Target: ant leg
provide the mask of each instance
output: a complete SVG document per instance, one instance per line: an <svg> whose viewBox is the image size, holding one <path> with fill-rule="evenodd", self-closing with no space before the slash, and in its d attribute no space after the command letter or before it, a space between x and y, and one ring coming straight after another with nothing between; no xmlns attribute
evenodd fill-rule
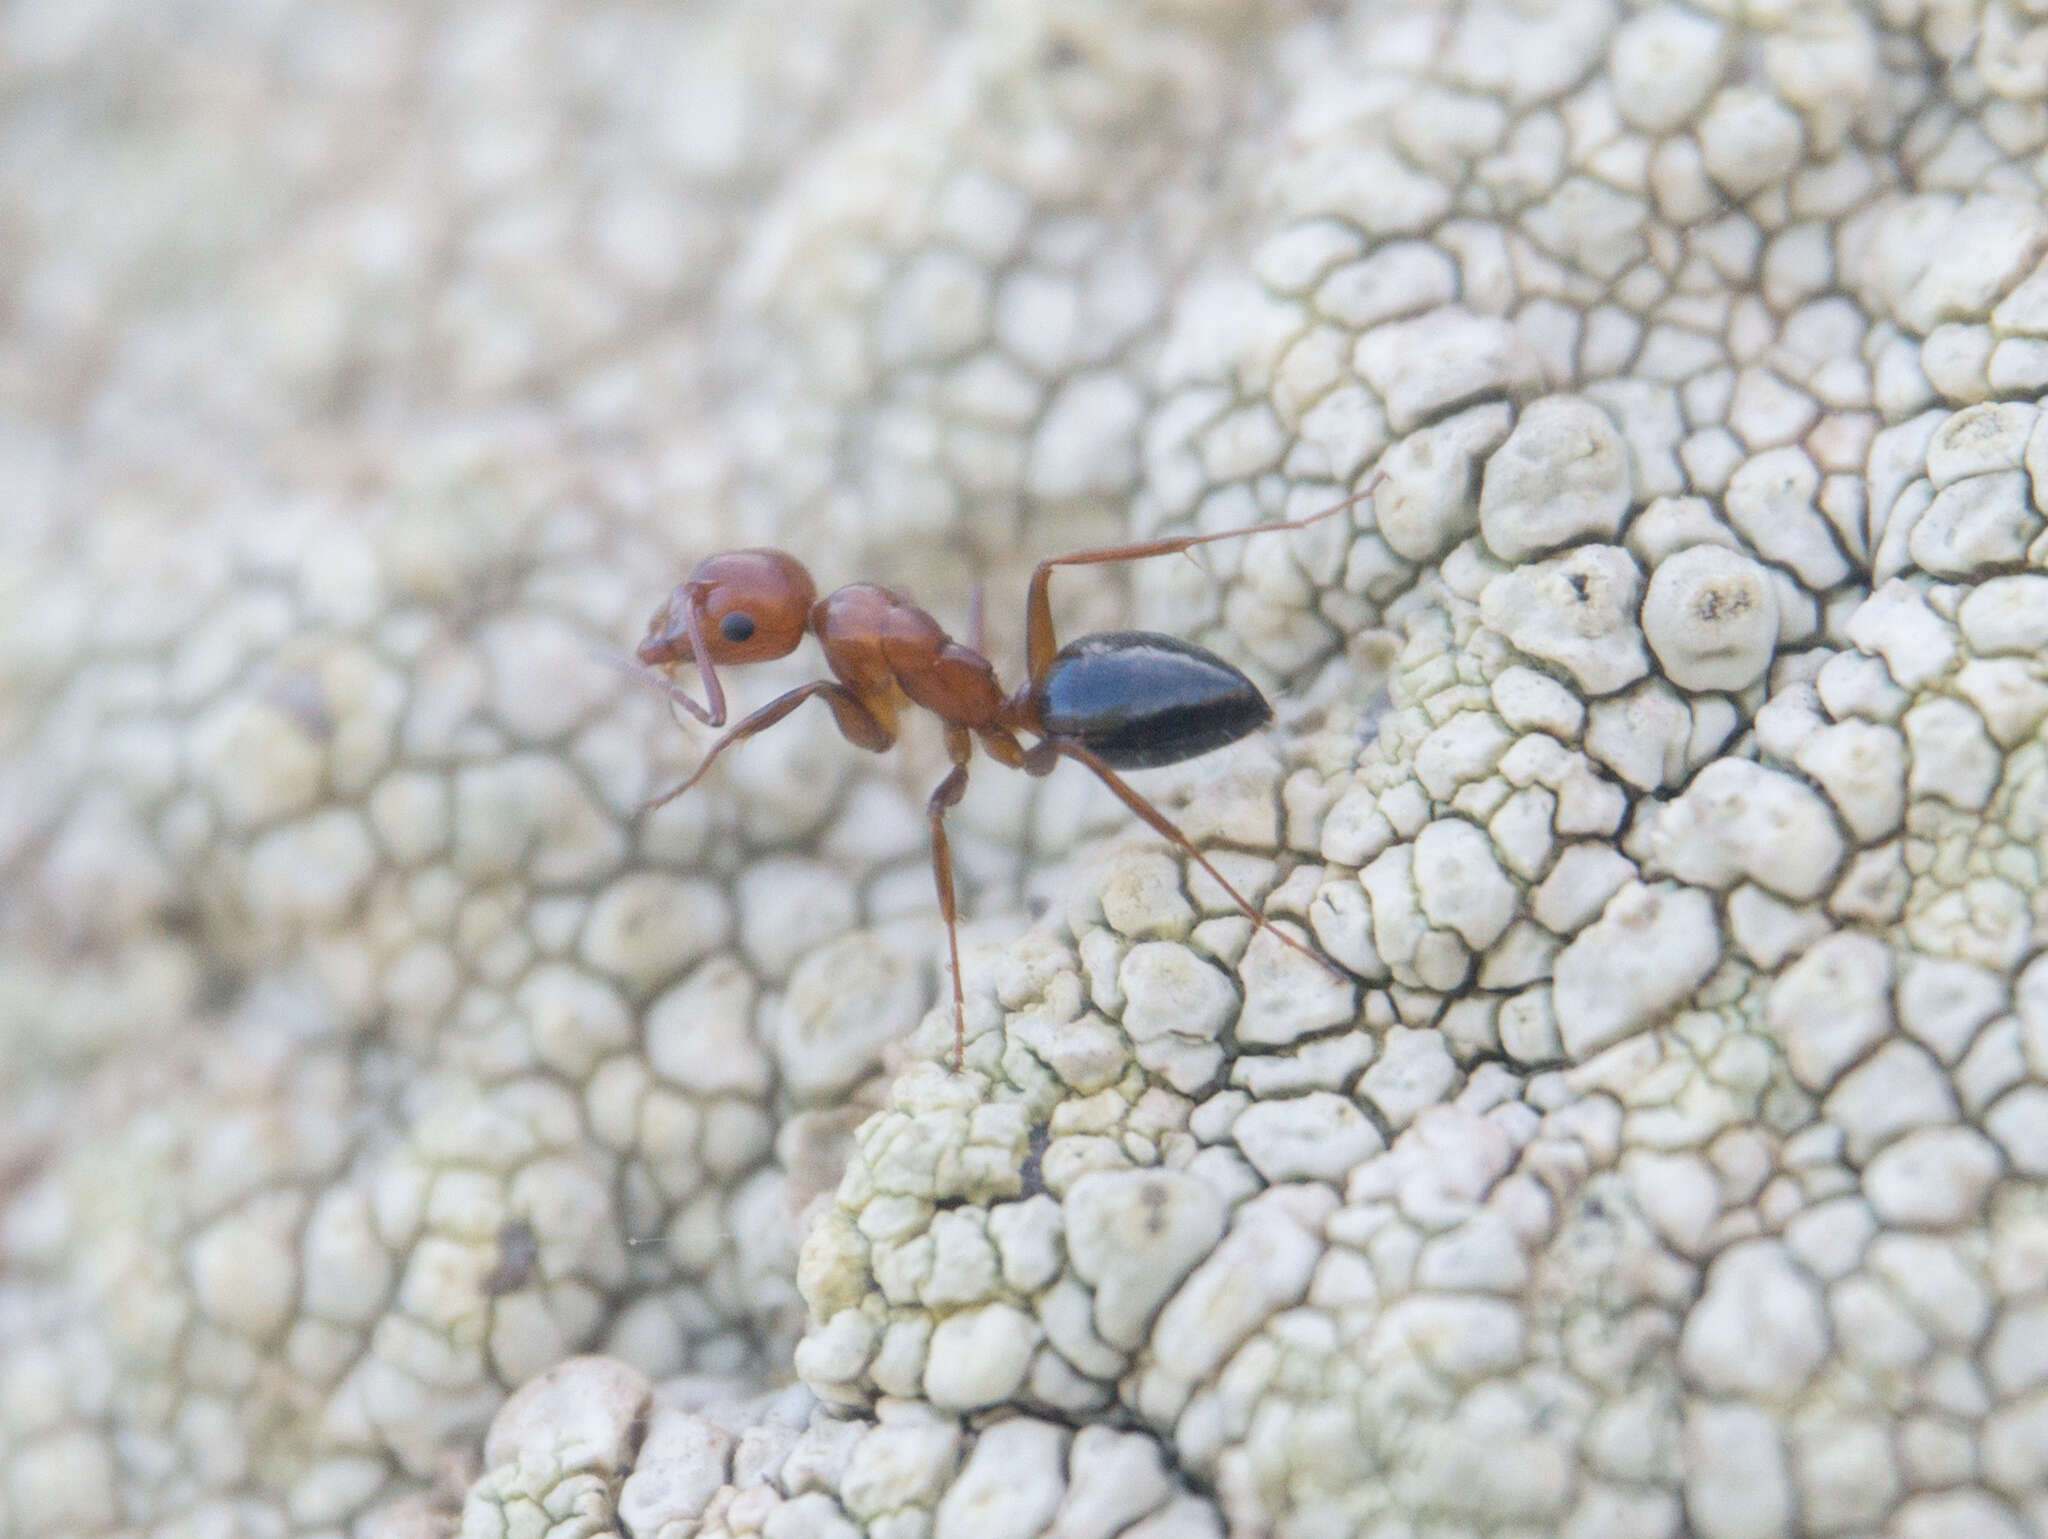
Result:
<svg viewBox="0 0 2048 1539"><path fill-rule="evenodd" d="M848 687L833 681L816 681L791 690L764 705L723 734L708 749L696 770L680 784L643 804L639 811L649 813L688 791L703 778L712 764L727 748L773 726L813 696L823 696L831 708L841 734L858 746L878 753L893 745L895 736Z"/></svg>
<svg viewBox="0 0 2048 1539"><path fill-rule="evenodd" d="M975 729L989 755L1007 768L1027 769L1029 753L1008 728L996 725ZM1045 768L1029 771L1035 775L1043 775L1049 771L1052 761L1048 760Z"/></svg>
<svg viewBox="0 0 2048 1539"><path fill-rule="evenodd" d="M964 1001L957 930L957 902L949 842L944 825L945 814L963 798L968 782L968 769L961 756L965 743L955 746L956 764L929 797L928 806L935 885L948 935L956 1032L953 1072L961 1073L964 1063Z"/></svg>
<svg viewBox="0 0 2048 1539"><path fill-rule="evenodd" d="M1204 544L1265 532L1300 530L1352 507L1374 492L1383 473L1376 470L1364 488L1332 506L1304 518L1251 525L1238 528L1076 552L1043 560L1035 568L1027 592L1027 669L1030 685L1041 683L1057 652L1049 600L1049 583L1054 567L1105 564L1179 553Z"/></svg>
<svg viewBox="0 0 2048 1539"><path fill-rule="evenodd" d="M1340 979L1350 979L1334 962L1312 950L1278 927L1229 882L1207 857L1169 818L1092 752L1072 739L1048 737L1027 751L1024 767L1032 775L1046 775L1061 756L1085 766L1135 814L1201 867L1248 918L1294 950L1318 963Z"/></svg>

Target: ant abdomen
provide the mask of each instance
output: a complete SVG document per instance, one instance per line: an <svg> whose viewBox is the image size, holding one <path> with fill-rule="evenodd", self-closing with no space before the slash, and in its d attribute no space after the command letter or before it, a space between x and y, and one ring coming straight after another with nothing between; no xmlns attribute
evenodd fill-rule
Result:
<svg viewBox="0 0 2048 1539"><path fill-rule="evenodd" d="M1272 710L1253 682L1230 663L1201 647L1169 635L1136 630L1083 635L1060 650L1037 688L1037 707L1044 733L1077 741L1108 765L1121 769L1153 768L1195 758L1247 736L1270 722Z"/></svg>

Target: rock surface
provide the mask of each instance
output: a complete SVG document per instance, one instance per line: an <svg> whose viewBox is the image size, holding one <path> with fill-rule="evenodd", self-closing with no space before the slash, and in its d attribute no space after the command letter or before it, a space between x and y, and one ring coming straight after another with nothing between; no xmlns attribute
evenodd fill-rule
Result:
<svg viewBox="0 0 2048 1539"><path fill-rule="evenodd" d="M2048 1532L2048 495L2048 68L2028 5L1613 6L912 4L104 6L20 0L1 17L0 488L0 1534L850 1539L1450 1534L2023 1536ZM1140 622L1232 655L1280 706L1272 733L1145 783L1239 886L1337 972L1280 943L1157 842L1094 843L1127 820L1085 777L978 773L952 827L968 907L966 1071L954 1076L921 805L944 760L929 737L869 760L804 711L671 805L641 810L709 741L601 660L705 551L772 542L825 581L894 581L955 622L986 577L999 667L1012 674L1023 577L1047 553L1323 509L1387 471L1344 519L1056 585L1066 634ZM743 708L807 676L802 658L727 681Z"/></svg>

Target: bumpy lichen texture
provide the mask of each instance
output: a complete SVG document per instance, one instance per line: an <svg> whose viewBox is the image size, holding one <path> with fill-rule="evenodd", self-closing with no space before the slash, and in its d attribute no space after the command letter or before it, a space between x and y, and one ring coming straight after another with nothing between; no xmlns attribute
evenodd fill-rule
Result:
<svg viewBox="0 0 2048 1539"><path fill-rule="evenodd" d="M2048 1533L2048 105L2048 17L1999 4L1025 4L106 9L23 0L4 19L7 274L0 943L0 1534L1006 1536L2012 1536ZM794 725L747 747L743 768L651 817L636 805L703 746L585 650L627 641L686 551L780 540L834 579L885 574L955 614L977 569L1000 600L1032 557L1126 529L1213 528L1326 506L1380 465L1387 481L1346 520L1230 546L1135 574L1148 619L1229 651L1278 687L1280 727L1160 789L1233 880L1343 966L1335 977L1252 926L1161 846L1062 865L1103 804L984 773L958 843L985 912L1033 893L1042 923L970 953L966 1073L934 997L919 747L879 768ZM1075 621L1115 613L1079 573Z"/></svg>

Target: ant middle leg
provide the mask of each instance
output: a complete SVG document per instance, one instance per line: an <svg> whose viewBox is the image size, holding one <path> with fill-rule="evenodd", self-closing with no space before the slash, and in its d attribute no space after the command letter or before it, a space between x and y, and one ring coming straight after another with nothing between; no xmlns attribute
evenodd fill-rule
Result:
<svg viewBox="0 0 2048 1539"><path fill-rule="evenodd" d="M949 843L944 824L946 812L959 803L968 785L967 761L971 753L971 742L965 729L953 728L948 731L948 747L955 761L952 769L929 796L928 813L934 876L941 912L947 929L956 1031L953 1072L960 1073L964 1065L964 999L957 928L957 899Z"/></svg>
<svg viewBox="0 0 2048 1539"><path fill-rule="evenodd" d="M1041 561L1035 568L1027 591L1026 639L1028 684L1041 683L1057 652L1049 598L1049 583L1056 567L1116 563L1184 552L1198 546L1260 533L1305 529L1352 507L1375 491L1384 472L1376 471L1363 487L1338 503L1303 518L1250 525L1215 532L1179 536L1070 553Z"/></svg>
<svg viewBox="0 0 2048 1539"><path fill-rule="evenodd" d="M1233 885L1211 861L1164 813L1085 746L1069 738L1047 737L1026 751L1022 768L1036 777L1048 774L1060 758L1071 759L1086 768L1141 819L1201 868L1255 925L1270 932L1283 943L1347 982L1349 977L1333 961L1301 943L1278 926Z"/></svg>

